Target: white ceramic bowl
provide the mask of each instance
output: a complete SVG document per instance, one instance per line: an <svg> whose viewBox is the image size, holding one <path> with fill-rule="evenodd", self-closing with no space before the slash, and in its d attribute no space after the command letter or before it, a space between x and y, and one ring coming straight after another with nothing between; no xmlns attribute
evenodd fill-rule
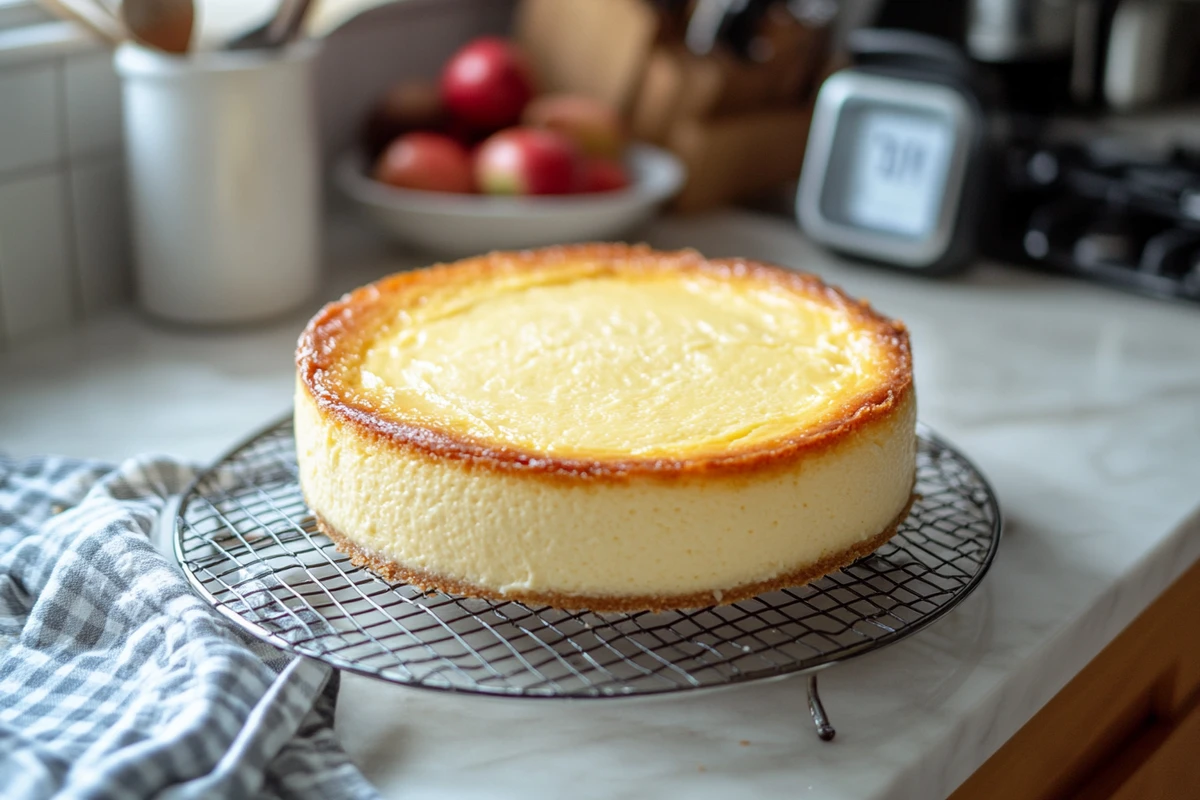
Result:
<svg viewBox="0 0 1200 800"><path fill-rule="evenodd" d="M501 249L517 249L563 243L615 239L653 216L660 205L670 198L681 188L686 171L678 158L663 149L643 144L633 144L627 149L626 164L631 180L629 188L605 193L533 197L504 197L454 194L403 189L379 183L368 176L360 153L343 154L335 166L335 179L340 188L386 230L401 241L442 256L457 257Z"/></svg>

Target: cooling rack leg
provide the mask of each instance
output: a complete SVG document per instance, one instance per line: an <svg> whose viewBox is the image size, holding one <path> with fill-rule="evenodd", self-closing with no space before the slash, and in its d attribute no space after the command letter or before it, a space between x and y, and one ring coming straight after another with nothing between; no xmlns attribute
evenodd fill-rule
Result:
<svg viewBox="0 0 1200 800"><path fill-rule="evenodd" d="M836 731L829 720L819 696L817 674L813 672L808 679L807 692L808 704L818 737L823 741L830 741L834 739Z"/></svg>

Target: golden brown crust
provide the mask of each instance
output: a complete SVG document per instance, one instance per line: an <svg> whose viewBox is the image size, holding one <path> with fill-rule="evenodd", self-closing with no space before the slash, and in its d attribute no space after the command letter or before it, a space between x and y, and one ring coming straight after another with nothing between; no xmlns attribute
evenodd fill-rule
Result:
<svg viewBox="0 0 1200 800"><path fill-rule="evenodd" d="M531 606L549 606L560 609L605 612L665 611L732 604L767 592L806 584L845 567L877 550L895 535L900 525L907 517L916 495L912 495L900 515L885 530L847 549L784 575L722 591L719 597L712 591L670 596L569 595L555 592L517 591L505 594L455 579L440 577L372 554L329 525L319 514L314 513L319 528L356 566L368 569L391 583L404 582L427 592L437 591L447 594L488 599L505 602L518 602Z"/></svg>
<svg viewBox="0 0 1200 800"><path fill-rule="evenodd" d="M386 277L325 306L309 323L299 339L296 356L299 379L325 418L348 425L381 444L437 459L456 460L467 466L540 475L597 480L623 480L635 474L670 479L686 475L736 475L792 465L802 458L820 453L899 408L912 390L911 358L907 328L813 276L756 261L740 259L706 259L695 251L659 252L644 245L582 244L515 253L494 253L466 260ZM762 280L841 310L874 335L882 351L890 356L890 370L883 372L874 390L830 411L824 420L786 437L709 456L673 459L646 457L602 458L564 458L474 439L452 431L390 418L367 405L347 398L332 376L343 342L388 311L422 302L429 290L503 272L527 271L570 262L594 262L603 270L633 274L661 271L699 272L722 277Z"/></svg>

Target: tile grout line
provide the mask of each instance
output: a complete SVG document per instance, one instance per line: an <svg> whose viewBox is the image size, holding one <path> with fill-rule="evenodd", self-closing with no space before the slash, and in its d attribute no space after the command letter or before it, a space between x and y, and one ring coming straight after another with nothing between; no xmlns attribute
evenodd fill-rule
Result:
<svg viewBox="0 0 1200 800"><path fill-rule="evenodd" d="M5 352L8 348L8 333L4 316L3 287L3 280L0 278L0 353ZM3 275L5 255L3 251L3 241L0 241L0 276Z"/></svg>
<svg viewBox="0 0 1200 800"><path fill-rule="evenodd" d="M84 166L98 164L123 158L123 150L119 147L81 153L73 157L61 156L53 160L30 165L0 169L0 184L40 177L58 172L64 171L75 165Z"/></svg>
<svg viewBox="0 0 1200 800"><path fill-rule="evenodd" d="M58 114L58 134L63 178L60 184L63 188L62 198L66 240L70 278L70 291L74 322L81 322L85 315L84 291L80 264L79 239L76 224L74 202L75 172L71 157L67 115L66 84L66 58L59 57L55 68L56 82L56 103Z"/></svg>

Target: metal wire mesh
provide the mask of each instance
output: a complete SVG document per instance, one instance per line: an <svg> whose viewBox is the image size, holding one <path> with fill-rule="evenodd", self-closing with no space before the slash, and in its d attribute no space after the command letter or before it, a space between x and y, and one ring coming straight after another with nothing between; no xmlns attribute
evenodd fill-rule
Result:
<svg viewBox="0 0 1200 800"><path fill-rule="evenodd" d="M895 537L872 555L807 586L767 593L733 605L668 613L603 614L567 611L424 592L403 583L393 584L351 564L317 529L299 490L290 417L254 436L198 478L181 501L175 527L175 550L188 579L217 609L244 628L282 648L323 660L336 667L423 688L507 696L591 698L651 694L703 688L809 671L871 651L914 633L961 601L981 579L994 557L1002 525L996 499L981 474L954 449L925 429L920 430L916 503Z"/></svg>

